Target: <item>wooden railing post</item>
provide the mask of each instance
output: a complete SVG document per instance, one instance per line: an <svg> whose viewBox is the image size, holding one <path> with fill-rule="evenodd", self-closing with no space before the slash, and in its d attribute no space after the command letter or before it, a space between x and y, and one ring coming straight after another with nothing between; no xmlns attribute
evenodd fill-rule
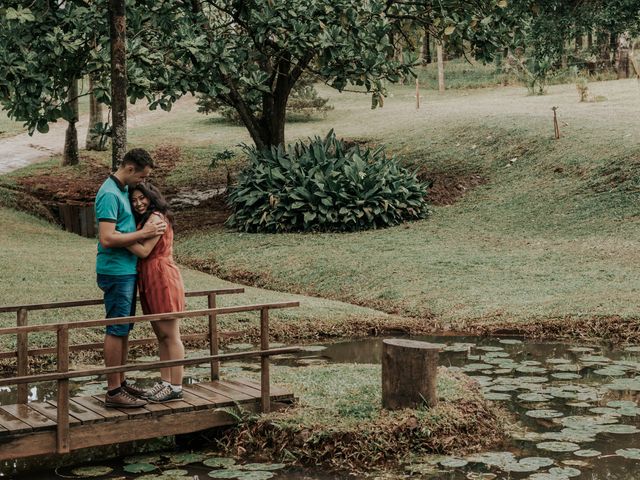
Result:
<svg viewBox="0 0 640 480"><path fill-rule="evenodd" d="M213 355L217 355L219 350L218 340L217 316L214 312L209 315L209 332L210 354ZM219 360L211 360L211 381L218 380L220 376L219 373ZM216 308L216 294L211 292L208 296L208 309Z"/></svg>
<svg viewBox="0 0 640 480"><path fill-rule="evenodd" d="M57 453L67 453L70 451L69 432L69 379L59 379L57 383ZM68 324L58 326L57 335L57 362L58 372L67 372L69 368L69 333Z"/></svg>
<svg viewBox="0 0 640 480"><path fill-rule="evenodd" d="M28 332L21 332L17 334L17 376L24 376L28 375ZM26 404L28 401L28 384L19 384L17 387L17 404ZM17 310L17 321L16 325L19 327L28 325L28 311L24 307Z"/></svg>
<svg viewBox="0 0 640 480"><path fill-rule="evenodd" d="M267 355L262 355L261 360L261 398L262 412L266 413L270 412L270 374L269 370L270 364L270 357ZM269 308L261 308L261 315L260 329L261 335L261 350L269 350Z"/></svg>

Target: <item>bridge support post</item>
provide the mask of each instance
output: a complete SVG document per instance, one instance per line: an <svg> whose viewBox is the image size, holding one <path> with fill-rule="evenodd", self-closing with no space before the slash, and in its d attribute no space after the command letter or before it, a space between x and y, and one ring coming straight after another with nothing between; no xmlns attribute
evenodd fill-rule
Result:
<svg viewBox="0 0 640 480"><path fill-rule="evenodd" d="M217 322L217 316L214 312L209 315L209 333L210 355L218 355L219 351L219 344ZM211 381L218 380L220 377L220 364L219 360L211 360ZM208 293L208 309L216 308L216 293Z"/></svg>
<svg viewBox="0 0 640 480"><path fill-rule="evenodd" d="M270 394L270 373L269 369L270 365L270 357L264 354L261 358L261 404L263 413L267 413L271 411ZM261 350L269 350L269 312L268 308L261 308L261 321L260 325L261 335Z"/></svg>
<svg viewBox="0 0 640 480"><path fill-rule="evenodd" d="M56 437L57 453L61 454L70 452L69 423L69 379L61 379L57 381L57 426ZM57 334L57 369L59 373L67 372L69 368L69 332L67 324L63 324L58 327Z"/></svg>
<svg viewBox="0 0 640 480"><path fill-rule="evenodd" d="M21 332L17 334L17 376L24 376L28 375L28 332ZM28 400L28 384L17 384L17 404L27 404ZM17 312L17 319L16 326L20 327L28 325L28 310L24 308L20 308Z"/></svg>

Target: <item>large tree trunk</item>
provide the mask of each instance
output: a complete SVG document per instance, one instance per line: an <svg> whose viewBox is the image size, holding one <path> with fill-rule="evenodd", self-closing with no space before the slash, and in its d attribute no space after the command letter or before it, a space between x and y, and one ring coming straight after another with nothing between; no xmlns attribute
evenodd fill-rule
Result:
<svg viewBox="0 0 640 480"><path fill-rule="evenodd" d="M126 34L125 0L110 0L109 6L111 53L112 109L112 170L116 171L125 154L127 146L127 85L126 62L126 50L125 46Z"/></svg>
<svg viewBox="0 0 640 480"><path fill-rule="evenodd" d="M73 79L68 95L68 100L72 110L72 116L69 120L65 135L65 140L63 154L62 165L76 165L79 163L78 142L78 138L76 126L78 119L78 81Z"/></svg>
<svg viewBox="0 0 640 480"><path fill-rule="evenodd" d="M101 135L95 131L97 124L102 123L103 121L103 117L102 104L97 101L93 91L94 81L91 75L89 77L89 86L90 90L89 95L89 121L86 139L86 150L96 150L94 151L106 150L106 142L102 141L103 139Z"/></svg>
<svg viewBox="0 0 640 480"><path fill-rule="evenodd" d="M629 78L630 70L629 52L630 46L629 37L627 33L623 33L618 36L617 53L616 63L617 75L618 79Z"/></svg>
<svg viewBox="0 0 640 480"><path fill-rule="evenodd" d="M421 54L422 62L424 65L432 63L432 58L430 44L430 35L428 29L425 29L424 36L423 34L422 41Z"/></svg>

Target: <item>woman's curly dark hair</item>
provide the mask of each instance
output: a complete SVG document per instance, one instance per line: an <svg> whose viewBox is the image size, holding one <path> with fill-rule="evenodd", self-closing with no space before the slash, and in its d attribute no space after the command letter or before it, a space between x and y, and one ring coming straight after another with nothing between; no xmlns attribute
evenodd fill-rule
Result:
<svg viewBox="0 0 640 480"><path fill-rule="evenodd" d="M132 204L132 196L134 191L139 190L149 201L149 206L147 210L144 214L140 215L132 208L136 224L142 228L153 212L158 212L163 214L171 226L175 228L175 219L173 213L170 209L168 203L157 187L150 183L142 182L129 190L129 199Z"/></svg>

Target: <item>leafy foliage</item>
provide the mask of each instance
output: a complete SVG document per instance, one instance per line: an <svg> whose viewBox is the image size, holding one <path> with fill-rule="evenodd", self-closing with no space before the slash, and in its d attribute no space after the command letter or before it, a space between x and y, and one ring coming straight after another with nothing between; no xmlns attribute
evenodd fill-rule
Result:
<svg viewBox="0 0 640 480"><path fill-rule="evenodd" d="M280 146L262 150L246 146L244 150L249 158L249 164L239 178L238 184L228 197L234 211L227 224L246 232L350 231L391 226L405 221L427 217L428 209L425 200L427 186L419 182L414 174L399 166L395 158L387 158L381 148L373 150L356 145L349 148L331 132L323 139L316 137L307 144L299 142L286 148Z"/></svg>
<svg viewBox="0 0 640 480"><path fill-rule="evenodd" d="M410 53L394 59L391 37L401 35L403 24L409 21L422 25L433 25L438 34L447 35L450 45L466 43L477 58L488 56L498 45L497 24L504 18L495 12L504 8L504 0L422 0L411 2L395 0L371 0L364 2L349 0L191 0L137 0L127 4L127 59L128 95L131 101L147 97L151 107L168 110L177 99L186 93L203 94L235 110L258 148L284 144L284 126L287 103L294 87L304 73L312 73L337 90L356 87L361 91L372 93L376 104L381 103L386 81L394 82L409 75L417 59ZM0 100L13 118L25 121L31 130L46 131L50 122L68 116L66 104L70 78L84 78L90 74L96 79L95 92L99 101L109 105L109 42L106 0L69 0L52 9L49 2L32 2L27 9L20 0L6 0L0 7L0 71L7 73L0 78ZM253 111L256 99L261 108Z"/></svg>

